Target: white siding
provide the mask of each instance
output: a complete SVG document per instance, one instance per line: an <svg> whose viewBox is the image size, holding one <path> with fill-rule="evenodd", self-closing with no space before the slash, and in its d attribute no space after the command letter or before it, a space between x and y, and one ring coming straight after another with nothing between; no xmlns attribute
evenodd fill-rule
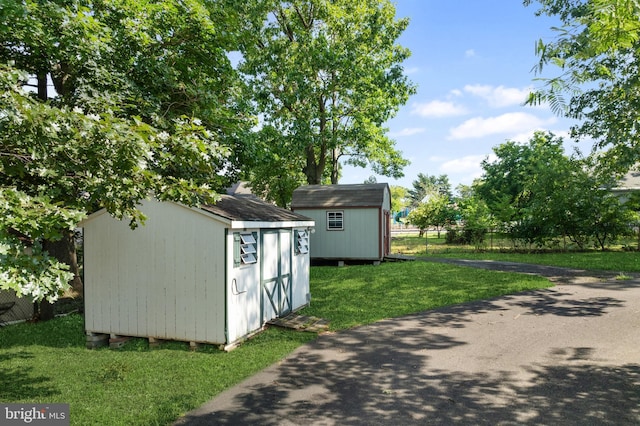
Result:
<svg viewBox="0 0 640 426"><path fill-rule="evenodd" d="M260 318L260 263L262 254L258 251L258 262L251 264L235 266L233 257L234 247L233 231L229 229L227 237L227 258L226 265L228 273L227 307L228 323L228 334L229 342L233 342L246 335L261 328L262 324ZM243 229L242 232L257 232L257 248L261 245L259 229Z"/></svg>
<svg viewBox="0 0 640 426"><path fill-rule="evenodd" d="M310 253L295 255L295 248L296 242L293 241L292 265L293 283L293 310L299 309L309 303L310 293L309 277L310 269ZM310 235L310 243L313 239L313 235ZM297 228L300 230L304 230L307 228ZM295 232L291 234L295 235Z"/></svg>
<svg viewBox="0 0 640 426"><path fill-rule="evenodd" d="M344 208L326 209L296 209L296 213L307 216L315 220L315 233L310 236L310 254L312 258L359 259L379 259L381 246L381 225L380 208ZM344 211L344 227L343 231L327 231L327 211Z"/></svg>
<svg viewBox="0 0 640 426"><path fill-rule="evenodd" d="M148 217L146 224L132 231L126 221L118 221L105 214L89 219L85 224L85 313L86 331L213 343L225 343L224 268L224 251L225 231L223 225L209 217L177 204L147 201L140 208Z"/></svg>

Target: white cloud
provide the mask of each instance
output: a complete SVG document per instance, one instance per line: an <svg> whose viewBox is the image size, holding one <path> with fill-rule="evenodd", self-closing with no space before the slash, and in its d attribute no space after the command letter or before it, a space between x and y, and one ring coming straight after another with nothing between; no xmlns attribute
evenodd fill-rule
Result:
<svg viewBox="0 0 640 426"><path fill-rule="evenodd" d="M405 75L409 75L418 73L419 69L418 67L412 67L405 69L404 72Z"/></svg>
<svg viewBox="0 0 640 426"><path fill-rule="evenodd" d="M519 112L501 114L500 116L487 118L477 117L470 119L458 126L450 129L448 139L462 139L479 138L490 135L497 134L520 134L529 132L538 129L542 129L558 121L555 117L545 120L531 114Z"/></svg>
<svg viewBox="0 0 640 426"><path fill-rule="evenodd" d="M486 157L486 155L471 155L451 160L444 162L440 167L440 171L447 173L464 173L473 172L481 169L480 164Z"/></svg>
<svg viewBox="0 0 640 426"><path fill-rule="evenodd" d="M426 129L424 128L405 128L401 130L396 132L391 132L389 135L392 137L398 137L411 136L413 135L422 133L426 131Z"/></svg>
<svg viewBox="0 0 640 426"><path fill-rule="evenodd" d="M466 107L450 102L435 100L424 103L413 103L411 113L417 115L424 117L439 117L456 116L466 114L467 112Z"/></svg>
<svg viewBox="0 0 640 426"><path fill-rule="evenodd" d="M488 102L489 106L497 108L523 104L532 90L532 87L518 88L511 88L500 85L496 87L488 85L466 85L463 91L482 98Z"/></svg>
<svg viewBox="0 0 640 426"><path fill-rule="evenodd" d="M465 51L465 57L475 57L476 55L476 53L474 49L469 49Z"/></svg>
<svg viewBox="0 0 640 426"><path fill-rule="evenodd" d="M447 161L442 164L439 169L442 173L449 175L457 175L460 181L466 184L471 184L473 180L481 177L483 172L481 164L486 158L491 162L495 161L497 157L492 153L488 155L471 155Z"/></svg>

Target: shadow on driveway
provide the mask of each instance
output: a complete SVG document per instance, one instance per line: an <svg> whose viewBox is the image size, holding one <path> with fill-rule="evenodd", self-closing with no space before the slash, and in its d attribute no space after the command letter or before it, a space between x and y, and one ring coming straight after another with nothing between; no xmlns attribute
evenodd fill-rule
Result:
<svg viewBox="0 0 640 426"><path fill-rule="evenodd" d="M633 280L617 282L600 279L570 285L562 284L553 288L469 303L388 320L338 333L320 335L316 341L301 347L285 359L219 395L204 406L187 414L175 424L183 425L242 424L269 425L340 425L491 424L640 425L640 282Z"/></svg>

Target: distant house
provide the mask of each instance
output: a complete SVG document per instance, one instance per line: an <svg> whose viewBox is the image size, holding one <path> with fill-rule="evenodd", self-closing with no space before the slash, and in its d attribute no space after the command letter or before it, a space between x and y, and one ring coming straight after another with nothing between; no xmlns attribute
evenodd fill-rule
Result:
<svg viewBox="0 0 640 426"><path fill-rule="evenodd" d="M84 269L85 325L88 340L105 333L115 339L128 336L217 344L228 348L243 338L262 328L266 322L306 306L310 301L309 278L309 235L314 223L311 219L265 202L253 196L225 195L215 204L192 208L177 203L146 200L139 207L147 217L146 224L135 230L130 230L127 222L116 220L103 210L93 214L80 224L84 229Z"/></svg>
<svg viewBox="0 0 640 426"><path fill-rule="evenodd" d="M623 203L628 200L631 193L636 191L640 191L640 171L631 170L621 178L616 187L612 188L612 193L618 196Z"/></svg>
<svg viewBox="0 0 640 426"><path fill-rule="evenodd" d="M391 199L389 187L386 183L376 184L330 185L309 185L294 189L291 207L293 211L313 219L316 223L315 232L310 243L311 256L315 259L364 260L381 261L390 251L391 207Z"/></svg>

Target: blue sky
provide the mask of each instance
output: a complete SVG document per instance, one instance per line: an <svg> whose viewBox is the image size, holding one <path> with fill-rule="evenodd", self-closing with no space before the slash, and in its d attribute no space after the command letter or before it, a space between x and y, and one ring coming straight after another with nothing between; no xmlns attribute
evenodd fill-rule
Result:
<svg viewBox="0 0 640 426"><path fill-rule="evenodd" d="M410 49L413 55L405 62L405 73L417 86L417 92L400 110L397 116L387 123L389 134L396 142L396 146L411 163L404 170L405 177L397 180L382 176L376 176L377 181L411 188L419 173L431 175L447 174L454 189L459 184L468 184L481 175L480 162L492 153L492 148L508 140L527 142L535 130L549 130L566 139L565 148L570 149L574 144L566 136L571 122L555 115L546 106L531 107L521 105L533 87L540 86L532 70L537 61L534 44L540 39L550 41L555 34L550 28L558 23L550 17L535 17L536 4L525 8L520 0L396 0L397 17L408 17L411 23L399 40L399 44ZM370 170L345 166L340 183L361 183L373 174ZM558 71L550 68L543 76L555 76ZM580 147L585 153L590 148L583 143Z"/></svg>

